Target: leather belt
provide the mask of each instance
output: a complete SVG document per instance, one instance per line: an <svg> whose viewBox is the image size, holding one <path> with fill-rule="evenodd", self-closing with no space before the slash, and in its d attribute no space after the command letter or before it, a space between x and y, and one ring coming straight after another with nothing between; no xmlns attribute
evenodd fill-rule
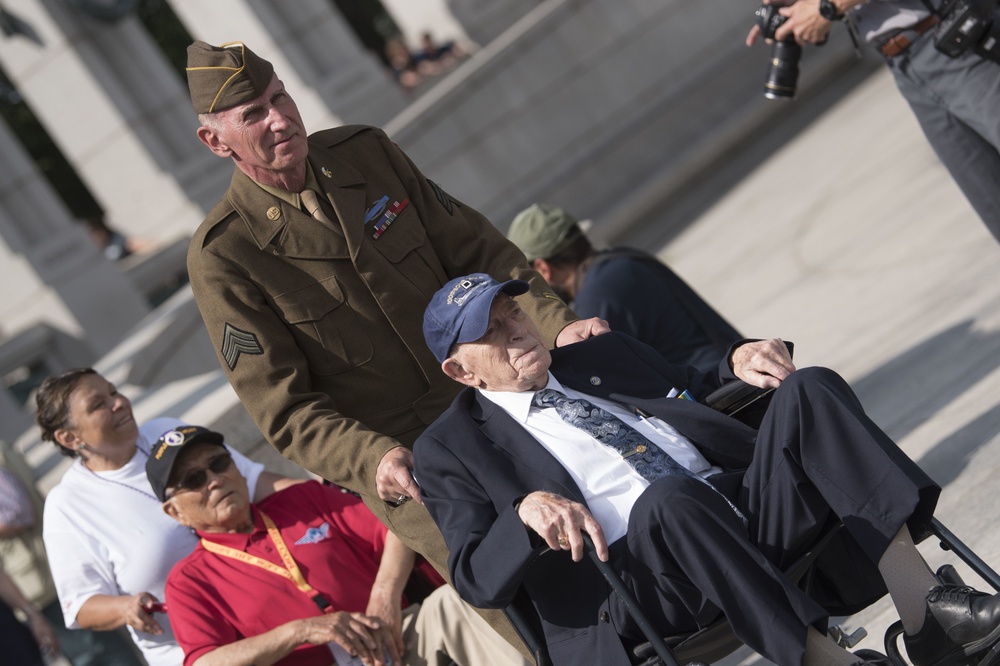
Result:
<svg viewBox="0 0 1000 666"><path fill-rule="evenodd" d="M906 51L916 38L922 35L939 23L939 16L932 14L909 28L903 30L881 44L878 49L885 57L895 57Z"/></svg>

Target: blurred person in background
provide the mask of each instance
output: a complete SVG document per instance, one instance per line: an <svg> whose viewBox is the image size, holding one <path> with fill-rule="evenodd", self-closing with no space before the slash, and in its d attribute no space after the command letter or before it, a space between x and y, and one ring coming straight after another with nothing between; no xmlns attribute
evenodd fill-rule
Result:
<svg viewBox="0 0 1000 666"><path fill-rule="evenodd" d="M613 331L626 333L653 347L674 364L692 366L704 372L715 369L733 343L742 337L738 332L666 265L649 253L629 248L595 249L574 217L564 209L550 204L537 203L520 212L514 219L506 235L526 256L532 266L580 317L599 317L607 321Z"/></svg>
<svg viewBox="0 0 1000 666"><path fill-rule="evenodd" d="M0 647L2 647L4 663L15 664L19 666L41 666L46 663L42 655L51 658L59 653L59 641L52 627L37 608L25 597L5 571L0 566ZM15 609L24 614L27 623L23 624L14 614Z"/></svg>
<svg viewBox="0 0 1000 666"><path fill-rule="evenodd" d="M907 100L931 146L993 236L1000 240L1000 104L1000 9L994 0L800 0L789 2L764 0L765 4L787 5L778 10L786 19L773 34L777 41L792 38L799 43L823 44L835 22L844 21L883 56L903 96ZM763 33L756 24L747 36L746 45L752 46Z"/></svg>

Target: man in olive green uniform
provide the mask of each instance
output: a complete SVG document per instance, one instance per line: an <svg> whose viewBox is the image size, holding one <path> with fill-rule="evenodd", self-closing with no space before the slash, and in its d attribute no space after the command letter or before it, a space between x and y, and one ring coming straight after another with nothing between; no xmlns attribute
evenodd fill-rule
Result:
<svg viewBox="0 0 1000 666"><path fill-rule="evenodd" d="M193 236L187 264L195 298L229 380L266 438L288 458L328 480L359 493L376 515L406 543L446 572L446 550L439 532L420 503L419 489L412 479L412 441L448 406L457 392L423 341L421 316L432 295L451 278L476 271L531 281L533 291L522 299L524 308L537 320L550 345L565 344L607 330L600 320L578 320L527 265L522 254L479 213L455 200L424 176L380 129L350 125L306 135L298 110L270 65L239 42L216 47L197 41L188 48L188 81L194 107L202 124L197 135L217 156L232 159L236 167L229 190ZM307 189L319 194L312 202Z"/></svg>

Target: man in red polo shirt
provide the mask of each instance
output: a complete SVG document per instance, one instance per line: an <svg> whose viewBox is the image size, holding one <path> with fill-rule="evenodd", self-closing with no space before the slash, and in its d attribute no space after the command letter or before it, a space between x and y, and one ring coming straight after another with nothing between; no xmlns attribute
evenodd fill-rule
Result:
<svg viewBox="0 0 1000 666"><path fill-rule="evenodd" d="M522 657L499 636L447 586L441 585L418 606L404 608L403 589L414 567L415 554L386 529L356 497L313 481L296 485L251 505L245 481L222 445L223 435L199 427L189 426L164 434L154 447L145 470L167 514L196 531L202 540L194 552L175 566L166 580L166 604L175 634L185 654L185 665L270 663L316 665L436 663L442 655L466 666L485 663L526 664ZM429 566L424 569L438 585L443 582Z"/></svg>

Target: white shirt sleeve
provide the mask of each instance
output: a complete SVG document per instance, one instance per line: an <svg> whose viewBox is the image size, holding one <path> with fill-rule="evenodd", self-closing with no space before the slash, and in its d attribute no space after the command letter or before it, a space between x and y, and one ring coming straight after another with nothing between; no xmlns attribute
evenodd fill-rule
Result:
<svg viewBox="0 0 1000 666"><path fill-rule="evenodd" d="M121 594L110 566L110 558L103 544L91 538L72 524L72 519L60 509L59 500L65 498L54 491L45 502L43 525L43 539L52 575L67 628L72 629L81 628L76 620L79 610L90 597L97 594L114 596Z"/></svg>

